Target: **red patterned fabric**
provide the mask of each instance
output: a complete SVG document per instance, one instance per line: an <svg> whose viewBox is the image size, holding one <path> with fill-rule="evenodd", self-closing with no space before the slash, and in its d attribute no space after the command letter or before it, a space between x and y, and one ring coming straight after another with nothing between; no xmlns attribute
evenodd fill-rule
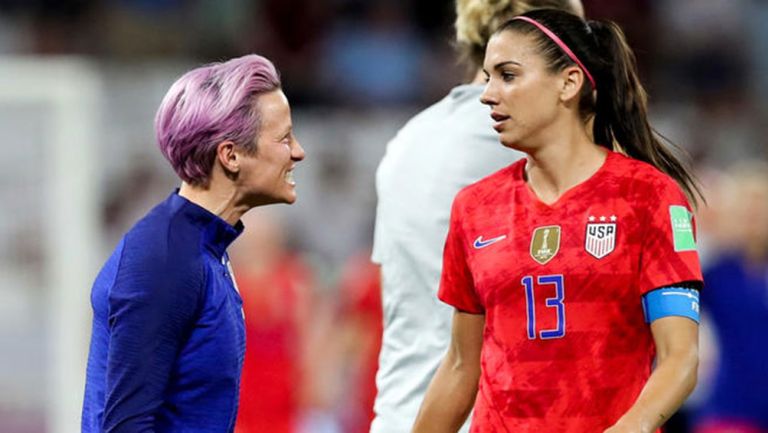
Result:
<svg viewBox="0 0 768 433"><path fill-rule="evenodd" d="M257 274L250 272L247 265L238 268L236 275L243 301L246 326L246 353L240 388L240 404L236 427L236 433L294 433L301 408L302 387L306 379L302 377L301 364L304 346L302 335L306 327L306 307L311 278L310 271L299 258L287 256L275 262L276 266Z"/></svg>
<svg viewBox="0 0 768 433"><path fill-rule="evenodd" d="M380 268L369 259L371 253L367 253L353 256L346 265L342 275L340 291L341 301L341 316L348 326L353 326L356 330L353 367L347 371L347 394L350 401L345 401L344 415L345 433L368 433L374 416L373 408L377 390L375 381L383 330L383 319L380 278Z"/></svg>
<svg viewBox="0 0 768 433"><path fill-rule="evenodd" d="M660 286L702 279L696 250L675 251L669 206L683 206L691 212L685 196L673 180L647 164L610 152L603 166L593 176L565 193L558 201L548 206L537 199L524 180L525 159L462 190L455 200L444 255L444 267L439 294L440 299L462 311L486 315L480 384L471 432L599 432L610 426L633 404L651 372L651 364L655 353L649 326L644 321L640 295ZM588 223L605 235L613 232L614 239L603 237L601 251L588 253ZM531 243L539 228L537 249L555 253L534 258ZM540 247L544 229L548 229L546 249Z"/></svg>

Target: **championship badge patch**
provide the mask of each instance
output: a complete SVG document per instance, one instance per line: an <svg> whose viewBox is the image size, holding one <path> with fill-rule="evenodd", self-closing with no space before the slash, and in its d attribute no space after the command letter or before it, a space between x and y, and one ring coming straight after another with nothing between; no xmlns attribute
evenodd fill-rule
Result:
<svg viewBox="0 0 768 433"><path fill-rule="evenodd" d="M561 233L559 226L546 226L537 228L534 230L531 242L530 251L531 257L537 262L541 264L545 264L551 260L556 255L559 250Z"/></svg>
<svg viewBox="0 0 768 433"><path fill-rule="evenodd" d="M616 222L617 218L615 215L609 217L601 216L598 218L594 216L589 216L589 222L586 227L585 250L597 259L601 259L608 255L615 249L617 226Z"/></svg>

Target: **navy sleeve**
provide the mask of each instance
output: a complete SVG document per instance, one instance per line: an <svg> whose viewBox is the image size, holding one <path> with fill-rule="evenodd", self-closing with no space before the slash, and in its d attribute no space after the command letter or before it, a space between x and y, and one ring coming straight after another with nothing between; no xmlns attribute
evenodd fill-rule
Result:
<svg viewBox="0 0 768 433"><path fill-rule="evenodd" d="M139 238L126 244L115 282L109 293L109 311L108 320L110 335L107 362L105 403L103 421L103 432L123 432L138 433L155 431L156 413L163 403L164 392L168 385L173 367L183 343L196 317L202 288L205 284L201 263L173 263L172 253L147 247Z"/></svg>

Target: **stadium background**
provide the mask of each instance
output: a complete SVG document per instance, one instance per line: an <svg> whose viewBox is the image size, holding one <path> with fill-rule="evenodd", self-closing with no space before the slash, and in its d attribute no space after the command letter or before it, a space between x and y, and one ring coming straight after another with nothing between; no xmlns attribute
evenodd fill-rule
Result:
<svg viewBox="0 0 768 433"><path fill-rule="evenodd" d="M268 397L292 402L283 409L304 432L360 432L371 359L375 359L377 324L375 270L366 266L375 206L374 171L388 141L407 118L444 95L466 72L456 61L451 47L453 3L448 0L0 0L0 128L4 139L0 164L0 426L4 433L77 432L90 318L88 292L98 267L121 234L154 203L163 199L178 182L155 147L151 120L165 90L180 73L196 65L256 51L270 58L282 72L285 90L293 106L295 130L308 156L297 168L298 204L254 211L250 218L251 236L237 244L233 259L243 291L251 294L258 317L267 317L251 341L262 342L263 368L278 364L291 366L271 372L270 387L292 389L293 393ZM768 3L756 0L583 0L589 17L614 19L623 26L637 55L651 98L651 113L658 130L691 152L706 189L710 206L700 209L700 239L705 263L724 246L746 241L750 228L768 225L755 214L742 212L739 189L728 188L729 166L742 161L764 160L768 155L768 26ZM705 394L715 348L705 339L701 384L689 407ZM759 342L768 324L754 323L754 339Z"/></svg>

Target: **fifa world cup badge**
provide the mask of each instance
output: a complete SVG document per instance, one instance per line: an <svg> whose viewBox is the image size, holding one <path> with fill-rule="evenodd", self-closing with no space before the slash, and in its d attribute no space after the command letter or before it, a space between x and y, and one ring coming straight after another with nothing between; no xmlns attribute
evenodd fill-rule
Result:
<svg viewBox="0 0 768 433"><path fill-rule="evenodd" d="M676 252L691 251L696 251L696 246L692 221L692 215L686 207L678 205L671 205L669 209L673 238L674 249Z"/></svg>
<svg viewBox="0 0 768 433"><path fill-rule="evenodd" d="M532 258L537 262L543 265L550 261L558 253L560 245L561 231L560 226L543 226L535 229L531 240L530 253Z"/></svg>
<svg viewBox="0 0 768 433"><path fill-rule="evenodd" d="M585 246L585 250L594 257L598 259L602 259L613 251L614 251L616 243L617 223L618 218L614 215L608 216L598 216L590 215L588 219L588 223L586 227Z"/></svg>

